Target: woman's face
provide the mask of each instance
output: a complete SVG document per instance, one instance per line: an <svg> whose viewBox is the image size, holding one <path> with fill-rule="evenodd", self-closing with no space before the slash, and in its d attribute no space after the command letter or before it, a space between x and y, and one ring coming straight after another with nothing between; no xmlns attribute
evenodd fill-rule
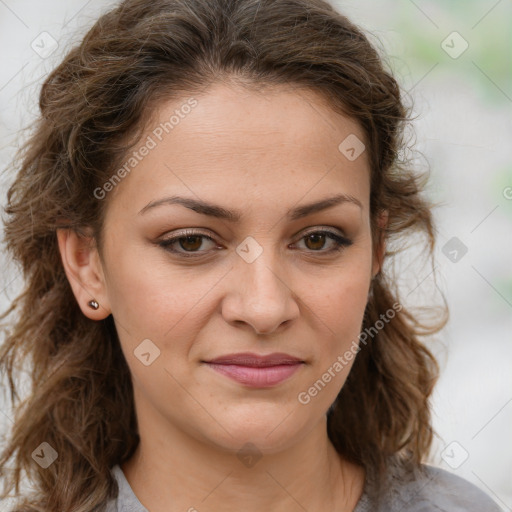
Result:
<svg viewBox="0 0 512 512"><path fill-rule="evenodd" d="M364 134L356 123L333 112L314 93L282 87L260 93L218 84L203 95L164 104L139 145L129 173L104 200L108 201L102 269L105 289L98 302L113 315L125 356L132 374L139 422L153 418L209 444L235 451L248 441L269 453L298 442L321 421L340 390L354 361L344 356L358 340L372 275L378 271L377 257L373 257L369 211L369 166L361 142ZM263 356L278 353L297 358L299 363L277 358L267 368L244 366L256 364L246 358L226 360L217 366L208 363L217 358L244 353Z"/></svg>

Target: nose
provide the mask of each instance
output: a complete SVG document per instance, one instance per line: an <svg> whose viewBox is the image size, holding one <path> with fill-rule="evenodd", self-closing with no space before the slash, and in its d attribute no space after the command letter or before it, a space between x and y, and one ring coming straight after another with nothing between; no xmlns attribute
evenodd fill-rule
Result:
<svg viewBox="0 0 512 512"><path fill-rule="evenodd" d="M222 305L222 314L225 320L234 325L244 324L250 326L257 334L272 334L286 323L290 323L299 316L299 305L296 296L281 267L269 258L265 258L265 250L255 261L249 263L241 259L237 261L229 276L229 292L225 295Z"/></svg>

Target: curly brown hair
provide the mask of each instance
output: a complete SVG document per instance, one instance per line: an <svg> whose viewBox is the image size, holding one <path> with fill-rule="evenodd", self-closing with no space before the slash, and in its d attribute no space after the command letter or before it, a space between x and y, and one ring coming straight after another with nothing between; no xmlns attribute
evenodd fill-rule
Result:
<svg viewBox="0 0 512 512"><path fill-rule="evenodd" d="M98 323L83 316L63 269L56 236L57 228L67 227L82 235L90 228L101 252L104 214L108 199L98 200L93 192L108 180L143 131L160 100L201 92L217 81L234 79L257 85L297 84L321 94L333 109L357 121L364 131L371 173L370 211L374 244L383 235L387 243L385 263L393 259L399 242L414 232L421 233L432 262L435 237L430 203L422 196L427 173L419 173L409 161L398 157L407 142L403 133L412 120L399 85L379 52L359 28L323 0L126 0L102 16L43 83L39 100L40 116L31 135L11 165L18 171L6 197L5 242L10 255L20 265L27 285L0 318L16 317L3 325L5 337L0 352L0 369L7 378L16 415L11 435L0 457L0 475L6 483L3 498L19 486L25 473L37 491L20 502L15 511L77 512L104 511L107 500L116 496L118 486L109 469L131 457L139 442L131 379L111 315ZM410 310L402 307L359 353L346 382L328 413L328 434L337 451L380 479L393 459L418 467L429 451L432 439L429 399L438 374L438 363L420 339L423 334L437 332L446 322L446 316L427 327ZM389 265L375 277L362 328L370 327L400 299L396 279ZM45 470L34 464L31 453L44 440L58 452L58 461ZM22 401L16 376L29 366L31 392ZM384 232L378 227L377 216L387 210L389 219Z"/></svg>

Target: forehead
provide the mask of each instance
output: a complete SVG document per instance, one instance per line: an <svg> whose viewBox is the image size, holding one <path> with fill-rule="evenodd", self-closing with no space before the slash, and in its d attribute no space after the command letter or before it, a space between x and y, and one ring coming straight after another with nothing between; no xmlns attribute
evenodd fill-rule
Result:
<svg viewBox="0 0 512 512"><path fill-rule="evenodd" d="M347 158L345 141L363 144L364 134L357 122L334 111L323 96L310 90L286 85L269 87L259 90L246 88L239 85L215 84L201 95L191 95L158 104L135 151L147 145L144 157L137 160L119 190L125 202L142 207L159 193L181 191L217 199L220 192L235 199L234 190L245 195L250 190L253 197L269 194L290 194L289 199L297 202L304 193L310 197L336 189L340 192L358 196L364 204L369 193L369 171L365 150L355 159Z"/></svg>
<svg viewBox="0 0 512 512"><path fill-rule="evenodd" d="M253 86L249 88L234 84L213 84L204 94L192 96L184 96L180 99L162 103L156 108L155 116L148 130L150 134L152 126L164 129L163 138L172 133L176 141L185 130L187 136L191 130L205 142L210 142L215 145L222 142L251 150L263 149L267 151L275 146L269 142L292 145L298 145L296 152L303 151L337 149L341 140L351 134L357 135L359 139L364 140L364 134L356 121L336 112L323 95L312 90L290 85L277 85L260 88ZM187 108L193 98L195 107ZM171 120L171 127L164 125Z"/></svg>

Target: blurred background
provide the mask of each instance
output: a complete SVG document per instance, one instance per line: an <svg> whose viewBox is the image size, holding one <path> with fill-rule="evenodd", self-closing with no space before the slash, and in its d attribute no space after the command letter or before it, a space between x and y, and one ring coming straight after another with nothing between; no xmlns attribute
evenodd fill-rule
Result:
<svg viewBox="0 0 512 512"><path fill-rule="evenodd" d="M427 305L443 291L451 311L450 322L442 332L428 341L428 346L440 358L441 376L433 400L435 443L429 462L464 477L488 493L503 510L512 511L512 36L512 2L508 0L414 0L343 0L330 2L368 32L372 41L387 55L387 61L412 99L416 133L412 155L419 167L429 167L431 175L428 193L434 203L438 232L435 269L439 279L413 250L403 256L400 275L406 304ZM21 129L29 126L37 114L37 96L41 82L73 43L79 40L98 15L116 3L108 0L0 0L0 169L4 171L21 139ZM0 249L0 307L3 311L23 285L22 280ZM10 407L5 394L0 394L0 427L4 432L12 423ZM5 196L12 174L0 173L0 205L5 204Z"/></svg>

